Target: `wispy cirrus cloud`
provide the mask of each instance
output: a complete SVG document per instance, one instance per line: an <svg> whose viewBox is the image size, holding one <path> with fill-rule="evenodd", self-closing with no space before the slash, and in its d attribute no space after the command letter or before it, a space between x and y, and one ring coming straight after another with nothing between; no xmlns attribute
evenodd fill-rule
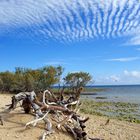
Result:
<svg viewBox="0 0 140 140"><path fill-rule="evenodd" d="M140 35L138 33L136 36L132 37L129 41L124 44L126 45L136 45L134 46L140 45ZM139 33L140 33L140 32L139 31Z"/></svg>
<svg viewBox="0 0 140 140"><path fill-rule="evenodd" d="M128 35L132 36L132 45L134 37L138 35L134 34L134 33L140 25L140 0L103 0L105 1L99 0L71 0L67 1L61 0L47 0L48 1L40 0L36 1L32 0L26 0L22 1L14 0L6 1L8 0L0 1L0 35L5 34L18 34L20 36L26 35L31 38L34 36L42 36L43 40L50 38L63 41L67 40L68 41L86 39L90 38L95 39L100 37L107 38ZM140 42L135 41L135 43L140 44Z"/></svg>
<svg viewBox="0 0 140 140"><path fill-rule="evenodd" d="M106 61L110 61L123 62L128 62L138 60L140 59L140 57L125 57L123 58L116 58L110 59L106 59Z"/></svg>

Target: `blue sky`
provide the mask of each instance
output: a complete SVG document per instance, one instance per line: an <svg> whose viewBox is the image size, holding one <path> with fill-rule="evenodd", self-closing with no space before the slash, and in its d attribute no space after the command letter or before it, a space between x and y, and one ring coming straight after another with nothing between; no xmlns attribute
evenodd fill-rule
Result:
<svg viewBox="0 0 140 140"><path fill-rule="evenodd" d="M1 0L0 5L0 71L10 70L13 71L16 66L23 67L36 68L48 65L55 65L53 66L62 65L65 69L64 76L69 72L84 71L89 72L93 77L95 84L140 84L140 0L72 0L37 0L39 1L31 0L26 0L22 1L16 0Z"/></svg>

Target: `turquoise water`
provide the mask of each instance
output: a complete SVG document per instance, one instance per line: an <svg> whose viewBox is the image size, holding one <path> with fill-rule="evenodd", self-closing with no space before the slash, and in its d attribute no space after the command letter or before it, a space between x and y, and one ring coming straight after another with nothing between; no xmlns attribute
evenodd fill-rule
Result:
<svg viewBox="0 0 140 140"><path fill-rule="evenodd" d="M123 102L136 103L140 104L140 85L129 85L125 86L127 85L123 86L122 85L120 86L94 86L94 88L98 88L105 89L104 91L98 92L97 91L97 95L86 95L86 97L95 99L98 101L108 101L119 102ZM98 97L104 97L107 99L97 99L95 98Z"/></svg>

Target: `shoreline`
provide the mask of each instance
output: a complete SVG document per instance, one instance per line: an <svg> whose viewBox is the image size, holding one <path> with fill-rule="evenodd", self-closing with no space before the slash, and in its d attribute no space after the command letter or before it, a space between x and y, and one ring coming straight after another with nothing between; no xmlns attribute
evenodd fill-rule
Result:
<svg viewBox="0 0 140 140"><path fill-rule="evenodd" d="M82 103L81 108L81 112L83 113L95 115L102 116L104 116L118 120L131 122L135 123L139 123L140 125L140 104L133 103L117 102L100 101L98 99L94 99L96 100L85 98L87 99L82 99L81 101Z"/></svg>
<svg viewBox="0 0 140 140"><path fill-rule="evenodd" d="M89 121L87 121L86 126L87 126L86 130L89 134L90 137L103 139L108 140L112 139L113 140L121 140L119 139L128 140L139 140L140 138L140 124L127 122L128 121L120 121L116 119L110 118L109 120L109 124L105 125L108 119L108 117L104 116L95 115L87 113L81 113L83 117L84 116L89 116ZM24 114L21 108L20 107L8 114L8 118L4 118L4 124L2 127L0 124L0 140L10 140L27 140L31 139L38 140L40 135L44 132L44 124L45 123L41 122L34 128L30 128L26 130L24 128L26 123L29 121L33 120L34 118L32 115L28 114ZM54 128L55 129L55 133L49 136L49 140L73 140L70 136L63 132L58 131ZM1 98L0 107L0 111L4 110L5 105L10 103L12 94L0 94L0 100ZM88 106L85 107L88 108Z"/></svg>

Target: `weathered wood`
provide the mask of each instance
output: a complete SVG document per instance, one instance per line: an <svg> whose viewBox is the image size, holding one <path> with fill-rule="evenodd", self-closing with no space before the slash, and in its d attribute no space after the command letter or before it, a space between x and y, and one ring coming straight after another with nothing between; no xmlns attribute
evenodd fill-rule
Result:
<svg viewBox="0 0 140 140"><path fill-rule="evenodd" d="M1 125L4 125L2 116L0 116L0 119Z"/></svg>
<svg viewBox="0 0 140 140"><path fill-rule="evenodd" d="M76 110L77 110L80 104L79 101L79 99L82 88L80 88L76 91L75 95L71 96L67 99L64 99L63 93L64 95L64 89L61 90L59 97L55 96L51 90L45 90L39 100L38 98L34 92L27 92L27 95L24 95L24 93L19 93L19 95L13 96L11 105L9 108L9 110L15 109L17 102L23 100L22 106L24 109L26 113L28 113L33 109L36 116L37 116L36 119L27 123L26 122L25 128L30 125L35 126L39 121L44 120L45 124L45 130L41 138L41 140L45 140L47 135L49 135L53 133L54 132L52 129L52 122L50 121L54 121L56 122L55 127L64 129L72 136L74 140L97 140L99 139L95 139L89 138L84 128L86 127L85 123L89 120L89 117L85 118L84 118L77 114ZM0 116L0 121L3 126L3 122L1 117ZM76 106L73 108L68 106ZM17 97L18 99L15 98Z"/></svg>
<svg viewBox="0 0 140 140"><path fill-rule="evenodd" d="M27 123L26 122L25 128L30 125L32 124L32 125L37 123L37 122L42 120L48 115L49 111L47 112L46 113L42 118L40 118L36 119Z"/></svg>

